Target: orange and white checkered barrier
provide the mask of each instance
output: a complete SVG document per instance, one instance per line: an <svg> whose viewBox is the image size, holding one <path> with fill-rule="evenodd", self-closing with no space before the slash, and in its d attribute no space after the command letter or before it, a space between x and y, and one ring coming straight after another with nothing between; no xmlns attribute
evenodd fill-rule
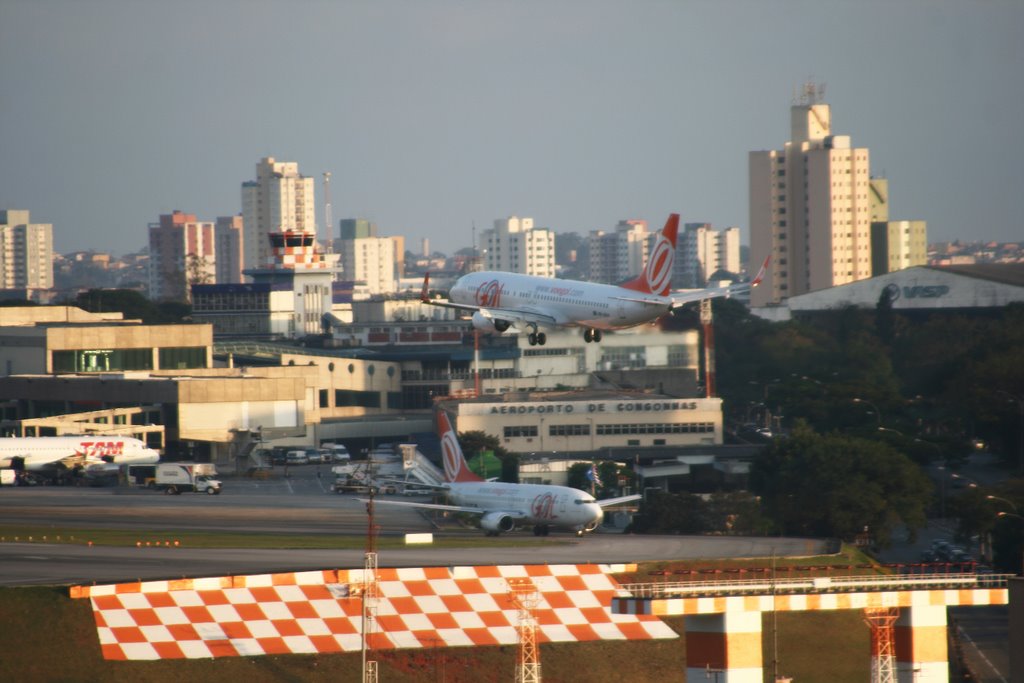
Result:
<svg viewBox="0 0 1024 683"><path fill-rule="evenodd" d="M72 597L91 599L104 658L111 660L140 660L261 655L265 654L350 652L361 650L363 570L338 570L74 587ZM518 642L516 631L518 612L509 595L508 578L530 578L540 598L535 610L538 642L570 642L600 640L640 640L679 637L655 615L613 614L610 605L619 586L611 574L625 569L620 565L510 565L457 567L383 568L377 571L377 603L367 638L371 649L430 648L441 646L511 645Z"/></svg>

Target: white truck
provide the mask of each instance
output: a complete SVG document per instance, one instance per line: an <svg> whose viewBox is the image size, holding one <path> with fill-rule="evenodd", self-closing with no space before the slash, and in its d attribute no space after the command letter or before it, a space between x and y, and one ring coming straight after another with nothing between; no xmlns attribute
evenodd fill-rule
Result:
<svg viewBox="0 0 1024 683"><path fill-rule="evenodd" d="M211 464L193 463L162 463L157 465L154 482L155 488L163 490L165 494L175 495L187 491L217 495L222 491L222 482L214 478L217 474L215 466Z"/></svg>

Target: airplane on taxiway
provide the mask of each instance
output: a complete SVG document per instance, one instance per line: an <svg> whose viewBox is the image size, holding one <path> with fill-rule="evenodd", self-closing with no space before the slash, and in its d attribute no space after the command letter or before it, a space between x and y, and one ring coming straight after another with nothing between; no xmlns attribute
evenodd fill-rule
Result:
<svg viewBox="0 0 1024 683"><path fill-rule="evenodd" d="M375 503L475 514L480 515L479 525L491 537L523 525L532 525L535 536L546 536L552 527L571 530L580 535L594 530L602 523L605 507L637 500L642 496L637 494L598 500L587 492L571 487L551 485L502 483L484 480L469 469L455 433L445 412L441 410L438 415L438 425L441 442L444 468L445 484L439 488L446 492L450 504L438 504L376 499Z"/></svg>
<svg viewBox="0 0 1024 683"><path fill-rule="evenodd" d="M688 303L712 298L733 296L750 290L761 282L768 264L767 258L753 281L724 287L674 292L670 290L679 221L679 214L671 214L655 241L642 274L620 285L593 283L495 271L474 272L460 277L449 291L449 300L429 298L429 272L425 277L420 297L423 303L471 311L474 328L500 334L510 330L527 331L530 345L545 345L547 335L539 328L582 327L585 342L600 342L604 331L628 328L651 322Z"/></svg>
<svg viewBox="0 0 1024 683"><path fill-rule="evenodd" d="M62 467L69 470L78 467L135 464L153 464L159 461L159 452L146 446L143 441L132 437L93 435L38 437L10 437L0 438L0 469L15 468L16 459L21 458L20 464L25 471L36 472L57 472Z"/></svg>

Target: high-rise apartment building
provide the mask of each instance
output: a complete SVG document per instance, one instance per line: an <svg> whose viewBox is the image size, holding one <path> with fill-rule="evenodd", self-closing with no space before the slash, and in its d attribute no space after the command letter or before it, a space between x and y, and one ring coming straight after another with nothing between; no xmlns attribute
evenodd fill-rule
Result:
<svg viewBox="0 0 1024 683"><path fill-rule="evenodd" d="M359 237L352 239L343 239L339 241L344 280L365 284L367 293L372 295L393 293L397 290L396 267L396 240L386 237Z"/></svg>
<svg viewBox="0 0 1024 683"><path fill-rule="evenodd" d="M369 220L360 218L351 218L339 220L340 236L341 240L350 240L360 238L373 237L377 237L377 227L375 223Z"/></svg>
<svg viewBox="0 0 1024 683"><path fill-rule="evenodd" d="M167 300L190 301L190 285L214 283L216 275L215 264L217 260L214 223L198 221L195 215L176 210L171 214L161 215L158 222L149 224L149 295L152 300Z"/></svg>
<svg viewBox="0 0 1024 683"><path fill-rule="evenodd" d="M271 157L265 157L256 165L257 179L243 183L241 193L242 197L244 269L264 268L270 261L271 251L268 235L278 232L304 232L316 235L315 200L315 178L300 175L296 162L279 162Z"/></svg>
<svg viewBox="0 0 1024 683"><path fill-rule="evenodd" d="M0 289L49 289L53 287L53 249L52 224L36 224L31 222L29 210L0 210Z"/></svg>
<svg viewBox="0 0 1024 683"><path fill-rule="evenodd" d="M215 239L216 269L215 282L220 284L231 283L239 283L243 281L242 277L244 253L244 236L243 219L241 215L216 217L215 226Z"/></svg>
<svg viewBox="0 0 1024 683"><path fill-rule="evenodd" d="M872 274L876 276L908 268L927 264L927 227L925 221L917 220L876 222L871 224L872 242Z"/></svg>
<svg viewBox="0 0 1024 683"><path fill-rule="evenodd" d="M694 289L705 287L713 274L721 270L738 275L741 268L740 261L740 236L738 228L732 227L717 232L709 223L687 223L677 242L677 255L674 266L673 287Z"/></svg>
<svg viewBox="0 0 1024 683"><path fill-rule="evenodd" d="M872 275L877 276L915 266L927 265L927 226L925 221L890 221L889 212L889 193L888 180L884 178L871 178L869 186L871 191L871 241Z"/></svg>
<svg viewBox="0 0 1024 683"><path fill-rule="evenodd" d="M604 283L617 283L622 282L641 273L643 269L649 249L651 235L647 229L647 222L642 220L621 220L612 232L606 232L601 230L591 231L588 236L589 264L589 281Z"/></svg>
<svg viewBox="0 0 1024 683"><path fill-rule="evenodd" d="M821 101L823 92L815 85L807 85L798 104L791 106L791 137L782 150L758 151L749 153L749 172L751 263L758 264L770 255L770 265L763 284L752 291L751 303L755 306L777 303L793 296L871 277L871 205L868 149L852 147L850 137L832 134L830 106Z"/></svg>
<svg viewBox="0 0 1024 683"><path fill-rule="evenodd" d="M485 269L496 270L549 277L554 277L556 271L555 248L555 235L549 228L535 228L532 218L520 218L513 216L506 219L498 219L494 221L494 228L483 232L481 236L482 244L485 250Z"/></svg>

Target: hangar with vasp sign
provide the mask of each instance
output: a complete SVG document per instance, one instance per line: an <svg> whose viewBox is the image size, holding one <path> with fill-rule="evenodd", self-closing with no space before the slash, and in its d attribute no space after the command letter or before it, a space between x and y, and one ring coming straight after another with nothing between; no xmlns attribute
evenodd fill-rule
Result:
<svg viewBox="0 0 1024 683"><path fill-rule="evenodd" d="M1024 264L974 264L955 266L918 266L843 285L792 297L779 306L751 309L756 315L773 320L785 320L795 315L840 309L851 306L859 308L873 308L887 298L893 310L903 312L953 310L981 310L1003 307L1012 303L1024 303Z"/></svg>

